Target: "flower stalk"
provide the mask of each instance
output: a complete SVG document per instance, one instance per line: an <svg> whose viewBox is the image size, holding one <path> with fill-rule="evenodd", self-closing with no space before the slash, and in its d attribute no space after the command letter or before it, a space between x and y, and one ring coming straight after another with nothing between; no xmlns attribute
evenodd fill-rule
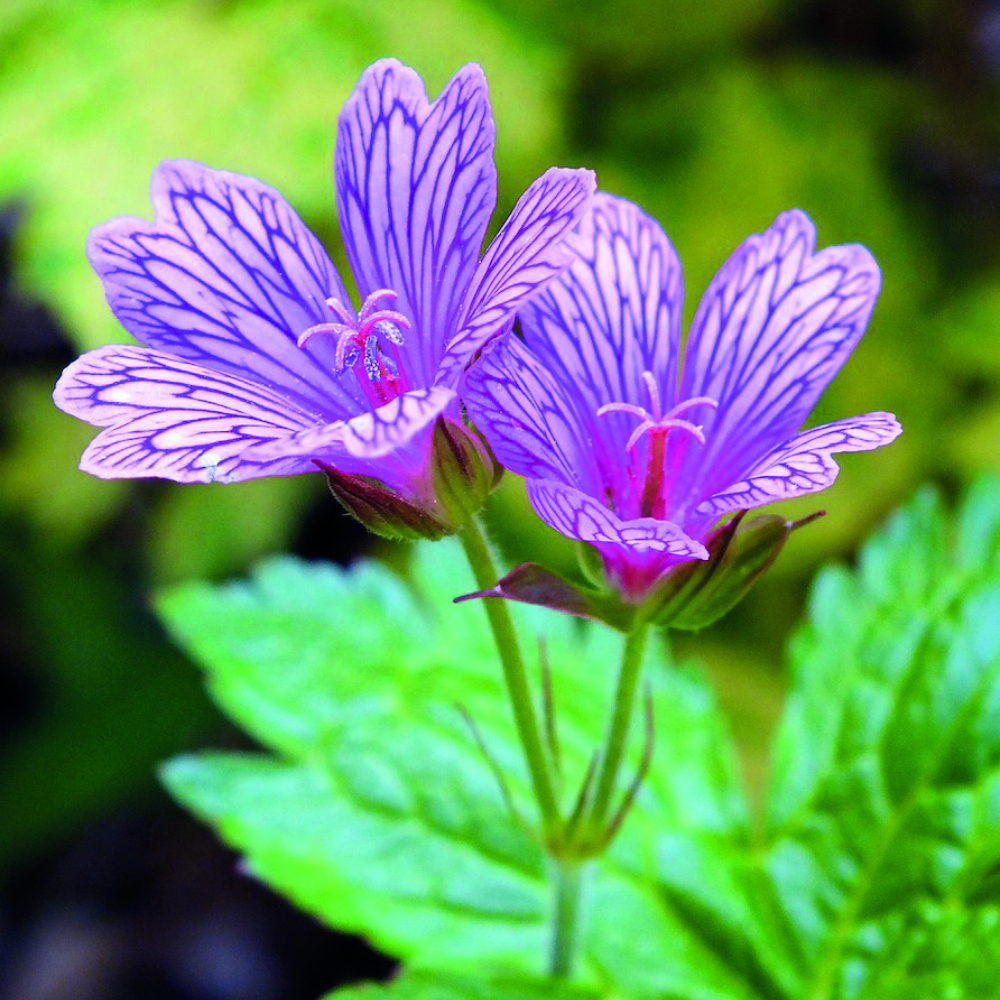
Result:
<svg viewBox="0 0 1000 1000"><path fill-rule="evenodd" d="M626 637L614 698L612 713L597 775L592 802L586 819L582 825L581 840L585 846L595 843L604 847L613 834L613 828L606 830L605 826L626 749L649 626L640 622Z"/></svg>
<svg viewBox="0 0 1000 1000"><path fill-rule="evenodd" d="M577 953L582 904L582 883L588 867L585 862L571 860L555 859L553 863L552 881L554 893L554 905L549 967L549 972L553 977L567 978L572 974L575 957Z"/></svg>
<svg viewBox="0 0 1000 1000"><path fill-rule="evenodd" d="M518 641L506 602L494 600L483 601L500 660L519 738L522 746L534 793L540 811L543 836L547 844L555 839L561 826L560 810L556 792L552 762L543 740ZM477 517L471 517L459 534L477 586L484 589L493 585L499 577L488 541Z"/></svg>
<svg viewBox="0 0 1000 1000"><path fill-rule="evenodd" d="M649 625L642 621L626 638L606 740L584 780L569 816L563 814L554 757L557 740L546 680L544 733L531 693L520 648L506 601L488 597L483 603L501 662L514 719L540 815L540 839L549 856L553 898L552 923L548 970L555 977L571 976L578 946L583 876L589 859L599 854L616 834L645 770L641 770L621 805L612 813L614 796L625 753ZM489 543L478 517L471 517L459 534L477 585L486 591L498 577Z"/></svg>

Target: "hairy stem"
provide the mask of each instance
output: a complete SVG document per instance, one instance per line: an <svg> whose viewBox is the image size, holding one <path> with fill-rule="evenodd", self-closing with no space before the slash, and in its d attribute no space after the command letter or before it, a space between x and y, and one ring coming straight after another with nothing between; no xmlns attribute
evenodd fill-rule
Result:
<svg viewBox="0 0 1000 1000"><path fill-rule="evenodd" d="M490 624L501 663L516 726L541 816L543 832L547 835L555 834L560 826L560 815L553 777L551 760L545 749L519 645L506 600L486 597L482 602ZM477 518L471 518L461 531L460 536L478 588L484 590L492 588L499 578L489 543Z"/></svg>
<svg viewBox="0 0 1000 1000"><path fill-rule="evenodd" d="M554 859L553 867L554 906L549 971L552 976L565 978L571 976L577 948L580 917L582 880L586 867L584 862L561 859Z"/></svg>
<svg viewBox="0 0 1000 1000"><path fill-rule="evenodd" d="M624 756L649 625L642 623L626 637L614 700L614 706L597 779L593 802L587 824L587 829L593 833L602 828L609 810L621 764Z"/></svg>

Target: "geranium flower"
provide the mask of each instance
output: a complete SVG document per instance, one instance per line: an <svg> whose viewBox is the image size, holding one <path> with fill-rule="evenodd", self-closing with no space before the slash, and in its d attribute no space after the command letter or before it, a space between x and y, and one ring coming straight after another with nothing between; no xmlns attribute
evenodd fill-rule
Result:
<svg viewBox="0 0 1000 1000"><path fill-rule="evenodd" d="M512 322L516 308L570 262L563 238L580 219L594 190L591 171L552 168L530 186L480 261L480 247L495 204L494 127L483 72L474 64L461 69L431 104L418 74L392 59L367 68L339 116L334 166L338 220L362 305L357 309L320 244L278 192L255 179L185 161L163 163L152 176L155 222L120 217L91 231L87 252L117 319L143 346L110 346L91 351L66 369L55 390L55 402L65 411L104 428L83 454L81 469L102 477L160 477L183 482L228 481L315 471L317 459L343 474L374 479L416 504L435 505L427 464L433 425L440 415L461 420L454 387L462 369L487 338Z"/></svg>
<svg viewBox="0 0 1000 1000"><path fill-rule="evenodd" d="M833 453L872 449L891 442L901 430L891 413L875 412L800 431L801 424L862 335L881 285L878 267L864 246L845 244L814 252L815 228L798 209L781 214L767 231L743 242L710 284L696 311L680 369L681 269L675 252L659 225L627 201L599 193L579 232L577 262L518 312L524 340L510 335L494 340L464 378L466 408L503 464L527 478L528 496L538 516L563 534L596 546L610 582L628 601L639 602L661 576L682 561L706 559L713 526L725 514L825 489L838 475Z"/></svg>

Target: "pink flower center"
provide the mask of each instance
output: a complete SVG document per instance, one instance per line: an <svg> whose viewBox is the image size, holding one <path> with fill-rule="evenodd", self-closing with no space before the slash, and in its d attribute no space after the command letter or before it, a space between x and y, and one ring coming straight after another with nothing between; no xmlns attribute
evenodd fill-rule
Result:
<svg viewBox="0 0 1000 1000"><path fill-rule="evenodd" d="M377 307L380 300L394 301L398 295L390 289L381 289L369 294L358 314L335 298L326 299L326 304L337 318L337 322L318 324L307 329L296 341L300 349L316 335L329 334L336 338L335 366L338 375L351 371L373 406L380 406L409 389L408 381L402 372L399 348L404 344L403 331L410 329L410 322L401 312Z"/></svg>
<svg viewBox="0 0 1000 1000"><path fill-rule="evenodd" d="M614 402L603 405L597 412L598 417L614 412L621 412L637 417L640 421L626 443L626 452L633 453L644 435L649 434L645 473L642 479L642 488L639 500L639 516L664 519L666 515L666 500L672 484L672 472L666 466L666 438L669 433L680 431L704 446L705 438L701 426L681 418L681 414L702 405L717 410L718 402L710 397L694 397L678 404L663 414L659 391L653 372L645 371L642 376L650 399L649 409L628 403Z"/></svg>

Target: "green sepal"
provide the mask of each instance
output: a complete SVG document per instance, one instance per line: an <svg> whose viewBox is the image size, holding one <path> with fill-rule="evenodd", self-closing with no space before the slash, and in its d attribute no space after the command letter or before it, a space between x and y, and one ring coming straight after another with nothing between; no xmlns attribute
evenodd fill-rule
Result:
<svg viewBox="0 0 1000 1000"><path fill-rule="evenodd" d="M464 524L480 510L499 479L496 466L476 433L440 415L435 422L432 438L430 464L433 493L444 514L456 528Z"/></svg>
<svg viewBox="0 0 1000 1000"><path fill-rule="evenodd" d="M596 588L603 590L607 588L607 578L603 561L597 548L590 543L577 540L576 547L577 563L581 573L585 579Z"/></svg>
<svg viewBox="0 0 1000 1000"><path fill-rule="evenodd" d="M736 605L777 557L792 531L822 516L824 512L817 512L798 521L790 522L777 515L762 515L746 523L744 510L712 534L707 544L709 559L685 562L666 575L643 605L643 617L656 624L683 630L697 630L712 624Z"/></svg>
<svg viewBox="0 0 1000 1000"><path fill-rule="evenodd" d="M742 598L775 559L792 531L822 515L821 511L794 523L770 514L744 522L745 510L713 533L707 544L709 559L684 562L665 574L641 606L623 601L615 591L608 590L594 547L582 544L578 548L581 569L589 579L603 580L604 588L598 589L577 583L533 562L519 565L489 589L462 595L456 602L476 598L502 598L545 607L603 623L628 634L638 620L689 631L704 628L723 616Z"/></svg>
<svg viewBox="0 0 1000 1000"><path fill-rule="evenodd" d="M373 533L392 540L439 539L458 530L439 512L405 499L374 480L363 476L346 474L323 462L315 460L317 465L325 475L332 493L347 511Z"/></svg>

